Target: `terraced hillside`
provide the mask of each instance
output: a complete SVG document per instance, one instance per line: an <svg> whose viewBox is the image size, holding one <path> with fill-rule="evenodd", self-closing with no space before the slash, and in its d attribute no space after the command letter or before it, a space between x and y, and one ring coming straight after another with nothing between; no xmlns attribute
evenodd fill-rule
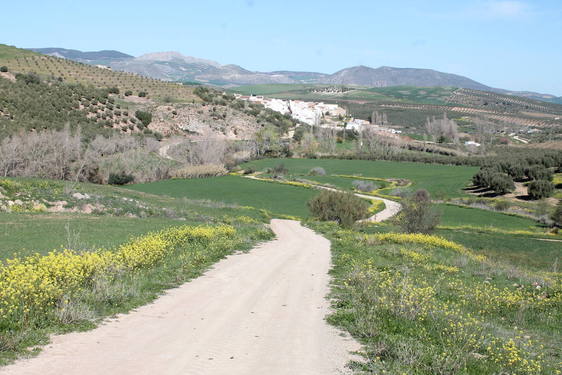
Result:
<svg viewBox="0 0 562 375"><path fill-rule="evenodd" d="M43 77L58 79L68 83L77 83L101 88L116 87L124 92L131 90L135 95L142 91L146 92L148 97L160 100L187 101L199 100L197 96L193 94L193 87L180 84L153 79L129 73L114 71L102 67L98 67L60 58L38 54L30 51L4 45L0 45L0 66L6 66L12 74L33 72Z"/></svg>

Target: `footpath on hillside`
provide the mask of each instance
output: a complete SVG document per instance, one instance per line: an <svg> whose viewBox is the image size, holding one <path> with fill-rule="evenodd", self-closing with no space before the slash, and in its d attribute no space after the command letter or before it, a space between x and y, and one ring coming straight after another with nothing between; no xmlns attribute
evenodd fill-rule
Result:
<svg viewBox="0 0 562 375"><path fill-rule="evenodd" d="M72 375L185 374L226 375L269 374L313 374L324 375L345 373L345 365L351 358L350 352L359 349L359 345L352 339L326 323L325 318L329 311L329 302L326 298L329 291L330 242L298 222L286 220L272 220L271 227L278 238L255 248L248 253L233 255L219 262L203 276L170 291L150 304L106 322L92 331L67 334L53 337L52 342L35 358L19 361L14 364L0 369L1 375Z"/></svg>

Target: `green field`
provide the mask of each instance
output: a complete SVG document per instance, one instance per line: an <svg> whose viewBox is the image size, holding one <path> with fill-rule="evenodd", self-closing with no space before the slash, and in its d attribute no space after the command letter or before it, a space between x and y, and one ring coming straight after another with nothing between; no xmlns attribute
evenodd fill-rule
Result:
<svg viewBox="0 0 562 375"><path fill-rule="evenodd" d="M164 218L136 218L105 216L69 214L46 214L0 213L0 260L11 258L15 255L22 257L36 253L44 254L52 250L67 248L78 250L94 250L100 248L111 248L128 241L133 237L153 231L176 225L182 225L186 222Z"/></svg>
<svg viewBox="0 0 562 375"><path fill-rule="evenodd" d="M515 234L489 233L483 231L466 229L458 229L450 230L438 229L435 234L462 244L472 249L476 252L487 256L494 260L514 265L523 265L527 268L540 271L552 272L556 270L557 266L562 260L562 239L559 235L555 237L520 235Z"/></svg>
<svg viewBox="0 0 562 375"><path fill-rule="evenodd" d="M542 229L537 222L529 218L505 214L499 212L484 210L476 208L471 208L445 204L441 204L436 207L442 214L442 219L441 224L448 226L463 226L488 227L493 227L508 230L521 230L534 231Z"/></svg>
<svg viewBox="0 0 562 375"><path fill-rule="evenodd" d="M316 100L324 101L328 100L333 101L366 100L373 104L395 102L426 104L436 104L441 105L448 104L446 100L456 88L445 87L426 87L398 86L379 88L345 87L346 91L341 93L333 94L328 94L313 92L313 90L319 90L323 88L335 87L335 85L317 84L262 84L258 85L251 85L232 88L231 91L246 95L261 95L287 99Z"/></svg>
<svg viewBox="0 0 562 375"><path fill-rule="evenodd" d="M251 180L236 176L219 177L200 179L177 179L127 186L133 190L179 198L184 197L191 199L204 199L269 210L274 214L280 214L304 217L308 216L306 202L315 195L316 191L304 188Z"/></svg>
<svg viewBox="0 0 562 375"><path fill-rule="evenodd" d="M290 174L305 176L313 167L323 167L328 175L356 175L383 178L401 178L410 180L412 184L411 189L427 189L434 198L445 198L456 197L466 195L462 190L469 182L478 169L474 167L456 166L403 162L321 159L264 159L245 163L242 167L252 166L258 171L273 167L281 163L288 169Z"/></svg>

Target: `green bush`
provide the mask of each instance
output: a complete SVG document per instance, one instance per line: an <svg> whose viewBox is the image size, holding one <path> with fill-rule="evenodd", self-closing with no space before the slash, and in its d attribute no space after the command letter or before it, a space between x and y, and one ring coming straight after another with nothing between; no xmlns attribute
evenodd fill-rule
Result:
<svg viewBox="0 0 562 375"><path fill-rule="evenodd" d="M323 221L335 221L344 227L351 227L356 221L367 217L369 204L364 200L357 197L351 193L331 191L323 191L308 202L308 207L313 217Z"/></svg>
<svg viewBox="0 0 562 375"><path fill-rule="evenodd" d="M536 180L528 183L528 195L533 199L541 199L546 198L551 196L554 190L554 185L552 182L544 180Z"/></svg>
<svg viewBox="0 0 562 375"><path fill-rule="evenodd" d="M118 87L112 87L108 89L108 93L113 94L119 94L120 92L120 91Z"/></svg>
<svg viewBox="0 0 562 375"><path fill-rule="evenodd" d="M500 173L496 173L491 176L491 178L489 186L496 194L501 195L511 192L515 190L515 186L513 181L511 177L505 174Z"/></svg>
<svg viewBox="0 0 562 375"><path fill-rule="evenodd" d="M135 117L139 120L140 120L144 127L148 126L151 123L152 119L152 114L150 113L145 111L137 110L135 113Z"/></svg>
<svg viewBox="0 0 562 375"><path fill-rule="evenodd" d="M528 178L532 180L552 180L552 172L546 168L542 165L533 165L529 167L528 167L525 172Z"/></svg>
<svg viewBox="0 0 562 375"><path fill-rule="evenodd" d="M425 190L419 190L403 201L403 207L398 219L398 223L402 230L407 233L431 233L439 223L440 219L440 215L433 206L429 193Z"/></svg>
<svg viewBox="0 0 562 375"><path fill-rule="evenodd" d="M112 173L110 174L108 179L108 183L112 185L124 185L130 183L134 181L134 176L123 172L121 173Z"/></svg>
<svg viewBox="0 0 562 375"><path fill-rule="evenodd" d="M126 96L130 96L134 93L130 90L126 90L128 91L125 91L124 95Z"/></svg>
<svg viewBox="0 0 562 375"><path fill-rule="evenodd" d="M40 84L41 80L39 76L35 73L31 72L31 73L24 74L20 73L17 73L15 77L17 81L21 81L28 85L31 84Z"/></svg>
<svg viewBox="0 0 562 375"><path fill-rule="evenodd" d="M1 66L0 68L0 72L8 72L8 67L6 66Z"/></svg>
<svg viewBox="0 0 562 375"><path fill-rule="evenodd" d="M145 97L149 94L148 93L144 91L140 91L138 94L139 97Z"/></svg>
<svg viewBox="0 0 562 375"><path fill-rule="evenodd" d="M288 169L285 167L283 163L280 163L273 167L272 171L273 177L278 177L286 175L288 173Z"/></svg>

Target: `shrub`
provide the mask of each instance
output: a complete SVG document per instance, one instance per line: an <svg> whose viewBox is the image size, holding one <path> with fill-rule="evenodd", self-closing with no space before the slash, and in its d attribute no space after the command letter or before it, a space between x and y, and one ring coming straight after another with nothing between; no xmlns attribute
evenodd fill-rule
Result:
<svg viewBox="0 0 562 375"><path fill-rule="evenodd" d="M108 89L108 93L113 94L119 94L120 92L120 91L118 87L112 87Z"/></svg>
<svg viewBox="0 0 562 375"><path fill-rule="evenodd" d="M552 179L552 175L551 171L546 168L542 165L533 165L529 167L528 167L525 172L528 178L532 180L550 180Z"/></svg>
<svg viewBox="0 0 562 375"><path fill-rule="evenodd" d="M419 190L403 201L403 209L398 217L398 222L402 230L407 233L431 233L439 223L440 217L439 213L433 207L429 193L425 190Z"/></svg>
<svg viewBox="0 0 562 375"><path fill-rule="evenodd" d="M153 132L153 134L154 138L158 141L160 141L164 138L163 137L162 133L158 132Z"/></svg>
<svg viewBox="0 0 562 375"><path fill-rule="evenodd" d="M146 97L148 95L147 92L143 91L140 91L138 94L139 97Z"/></svg>
<svg viewBox="0 0 562 375"><path fill-rule="evenodd" d="M513 181L511 177L507 175L500 173L496 173L491 176L491 178L489 186L496 194L501 195L515 190L515 186Z"/></svg>
<svg viewBox="0 0 562 375"><path fill-rule="evenodd" d="M112 185L124 185L134 181L134 176L123 172L121 173L112 173L110 174L108 179L108 183Z"/></svg>
<svg viewBox="0 0 562 375"><path fill-rule="evenodd" d="M491 180L492 176L495 172L494 170L487 168L482 168L472 177L472 181L475 186L482 187L489 187L490 185Z"/></svg>
<svg viewBox="0 0 562 375"><path fill-rule="evenodd" d="M27 84L38 84L42 83L40 77L35 73L31 72L26 74L18 73L17 73L15 77L17 81L22 81Z"/></svg>
<svg viewBox="0 0 562 375"><path fill-rule="evenodd" d="M554 190L554 186L552 182L544 180L536 180L529 183L528 188L528 195L533 199L541 199L546 198L551 196Z"/></svg>
<svg viewBox="0 0 562 375"><path fill-rule="evenodd" d="M499 201L495 202L494 207L496 210L503 211L507 210L510 206L509 202L508 202L504 200L497 200Z"/></svg>
<svg viewBox="0 0 562 375"><path fill-rule="evenodd" d="M130 96L134 93L130 90L126 90L128 91L125 91L124 95L126 96Z"/></svg>
<svg viewBox="0 0 562 375"><path fill-rule="evenodd" d="M331 191L323 191L308 202L308 207L312 215L316 218L322 221L335 221L345 227L351 227L357 220L366 218L368 215L369 204L364 200L357 197L351 193Z"/></svg>
<svg viewBox="0 0 562 375"><path fill-rule="evenodd" d="M326 172L324 168L320 167L315 167L311 169L308 174L311 176L325 176L326 174Z"/></svg>
<svg viewBox="0 0 562 375"><path fill-rule="evenodd" d="M363 192L370 192L376 189L377 187L374 183L370 181L359 180L355 180L351 182L353 186L356 190Z"/></svg>
<svg viewBox="0 0 562 375"><path fill-rule="evenodd" d="M139 110L138 109L135 113L135 117L142 122L143 126L147 126L151 123L152 119L152 114L148 112Z"/></svg>
<svg viewBox="0 0 562 375"><path fill-rule="evenodd" d="M280 163L273 167L272 171L273 177L280 177L285 175L288 173L288 169L285 167L283 163Z"/></svg>
<svg viewBox="0 0 562 375"><path fill-rule="evenodd" d="M1 66L0 68L0 72L8 72L8 67L6 66Z"/></svg>
<svg viewBox="0 0 562 375"><path fill-rule="evenodd" d="M249 166L245 168L243 172L246 175L252 174L256 172L256 171L255 167L251 166Z"/></svg>

